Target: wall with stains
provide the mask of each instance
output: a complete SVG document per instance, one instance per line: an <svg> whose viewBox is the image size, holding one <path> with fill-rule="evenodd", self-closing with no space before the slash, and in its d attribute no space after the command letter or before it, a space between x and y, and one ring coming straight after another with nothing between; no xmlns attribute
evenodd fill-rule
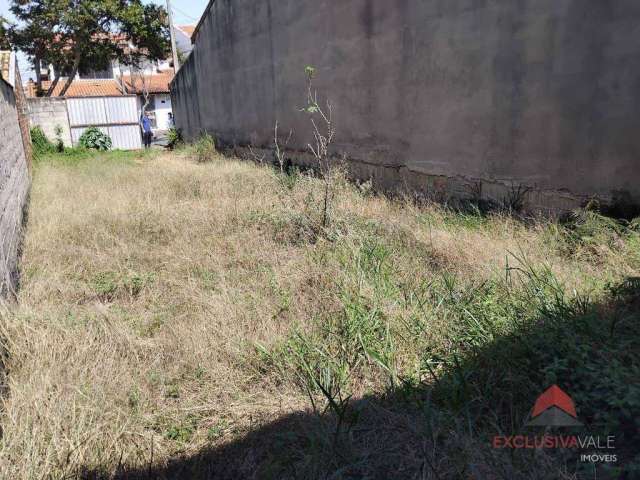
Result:
<svg viewBox="0 0 640 480"><path fill-rule="evenodd" d="M532 188L526 199L530 208L571 208L593 196L616 202L640 202L640 2L634 0L266 0L215 0L209 5L197 33L194 51L171 85L176 122L190 139L207 130L226 144L268 147L273 141L273 126L277 119L283 132L293 129L292 149L302 151L312 135L308 121L299 110L305 100L305 65L313 65L317 72L316 89L333 102L337 130L336 155L347 155L356 174L386 188L408 187L441 195L471 195L499 199L515 189Z"/></svg>
<svg viewBox="0 0 640 480"><path fill-rule="evenodd" d="M0 302L14 293L18 282L18 261L22 239L23 221L30 184L30 179L20 126L14 90L8 83L0 78Z"/></svg>

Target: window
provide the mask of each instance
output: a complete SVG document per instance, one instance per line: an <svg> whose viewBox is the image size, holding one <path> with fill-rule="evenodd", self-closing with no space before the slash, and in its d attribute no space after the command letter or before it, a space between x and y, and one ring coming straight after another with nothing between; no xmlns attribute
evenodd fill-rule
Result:
<svg viewBox="0 0 640 480"><path fill-rule="evenodd" d="M81 79L114 79L113 68L109 67L102 70L81 70L79 73Z"/></svg>

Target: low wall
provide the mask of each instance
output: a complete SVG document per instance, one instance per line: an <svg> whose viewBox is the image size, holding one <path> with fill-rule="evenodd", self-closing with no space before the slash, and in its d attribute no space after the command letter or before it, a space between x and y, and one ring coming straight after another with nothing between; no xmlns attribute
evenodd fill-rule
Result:
<svg viewBox="0 0 640 480"><path fill-rule="evenodd" d="M299 110L305 100L305 65L316 67L318 91L333 101L337 134L334 154L347 156L356 174L396 189L404 185L441 196L480 193L483 198L500 199L514 190L532 189L525 200L531 208L568 209L595 195L605 201L640 203L640 115L636 114L640 99L640 3L636 0L478 0L352 0L340 2L319 2L315 0L214 0L209 5L196 32L194 50L172 84L172 102L177 124L190 139L204 130L233 145L270 146L276 119L282 131L293 129L292 151L302 151L313 137L307 120Z"/></svg>
<svg viewBox="0 0 640 480"><path fill-rule="evenodd" d="M66 102L66 98L50 97L39 97L37 98L28 98L27 103L28 107L30 124L32 127L39 126L50 141L54 141L57 137L55 131L58 126L62 129L61 137L65 146L72 147L72 141Z"/></svg>
<svg viewBox="0 0 640 480"><path fill-rule="evenodd" d="M120 95L116 96L84 97L65 98L57 97L27 98L30 126L39 126L50 141L56 141L56 127L61 127L61 137L65 146L70 147L77 143L83 132L90 126L95 126L112 139L112 149L133 150L142 148L137 99L135 95Z"/></svg>
<svg viewBox="0 0 640 480"><path fill-rule="evenodd" d="M0 299L5 298L13 294L18 283L18 261L22 236L23 220L30 183L27 160L25 153L20 129L15 95L12 86L0 79Z"/></svg>

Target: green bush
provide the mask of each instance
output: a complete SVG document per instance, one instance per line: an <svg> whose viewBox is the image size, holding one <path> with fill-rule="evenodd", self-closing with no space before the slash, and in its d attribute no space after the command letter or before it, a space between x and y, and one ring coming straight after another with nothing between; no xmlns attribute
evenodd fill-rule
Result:
<svg viewBox="0 0 640 480"><path fill-rule="evenodd" d="M172 150L178 147L184 143L183 135L182 133L182 129L178 129L174 127L169 130L167 134L168 144L167 143L168 148Z"/></svg>
<svg viewBox="0 0 640 480"><path fill-rule="evenodd" d="M55 147L53 143L49 141L42 129L38 126L36 126L31 128L30 132L33 151L35 155L42 155L51 153L55 152Z"/></svg>
<svg viewBox="0 0 640 480"><path fill-rule="evenodd" d="M203 163L211 160L216 152L215 140L212 136L205 132L197 141L194 145L195 154L195 158L198 163Z"/></svg>
<svg viewBox="0 0 640 480"><path fill-rule="evenodd" d="M85 148L89 149L93 149L101 151L106 151L111 149L112 145L112 141L110 137L106 134L101 131L96 127L89 127L84 131L79 140L80 145Z"/></svg>

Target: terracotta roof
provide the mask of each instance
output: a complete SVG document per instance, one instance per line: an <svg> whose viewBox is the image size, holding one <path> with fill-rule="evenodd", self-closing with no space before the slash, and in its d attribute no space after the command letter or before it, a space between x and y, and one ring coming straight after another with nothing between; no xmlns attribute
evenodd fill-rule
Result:
<svg viewBox="0 0 640 480"><path fill-rule="evenodd" d="M111 96L121 96L123 93L117 81L113 79L106 79L102 80L74 80L64 96L67 97L88 97ZM67 80L61 78L54 91L52 96L59 96ZM35 87L35 83L29 82L27 90L27 95L31 97L36 97ZM51 81L42 81L42 90L47 91L51 84Z"/></svg>
<svg viewBox="0 0 640 480"><path fill-rule="evenodd" d="M170 93L169 85L174 76L173 72L166 72L168 73L163 73L146 76L144 80L148 82L148 92L153 94L164 93ZM139 77L133 76L133 82L131 76L124 76L122 77L128 93L143 93L143 88L142 81Z"/></svg>
<svg viewBox="0 0 640 480"><path fill-rule="evenodd" d="M74 80L64 97L88 97L111 96L119 96L124 95L117 79L82 79L78 80ZM150 94L170 93L169 84L173 78L173 72L163 73L145 76L145 80L148 81L148 90ZM132 81L131 76L126 75L122 77L127 94L141 94L143 91L141 80L139 77L134 76ZM67 79L61 78L54 91L52 96L59 97ZM36 97L36 84L30 81L27 85L27 96L32 97ZM51 81L42 81L42 90L47 91L51 84Z"/></svg>
<svg viewBox="0 0 640 480"><path fill-rule="evenodd" d="M194 25L178 25L177 28L183 32L188 36L191 38L196 28Z"/></svg>

